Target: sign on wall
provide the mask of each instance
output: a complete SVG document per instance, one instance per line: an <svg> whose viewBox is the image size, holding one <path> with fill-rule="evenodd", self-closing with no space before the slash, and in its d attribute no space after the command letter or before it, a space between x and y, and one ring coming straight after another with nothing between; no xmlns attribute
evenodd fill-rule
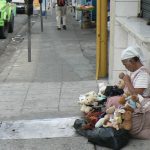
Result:
<svg viewBox="0 0 150 150"><path fill-rule="evenodd" d="M33 3L34 10L40 10L40 5L39 0L34 0Z"/></svg>

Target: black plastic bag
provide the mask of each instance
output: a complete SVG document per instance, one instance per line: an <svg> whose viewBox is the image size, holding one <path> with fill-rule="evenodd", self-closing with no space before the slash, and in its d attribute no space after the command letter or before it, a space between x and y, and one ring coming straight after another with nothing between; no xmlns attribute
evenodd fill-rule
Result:
<svg viewBox="0 0 150 150"><path fill-rule="evenodd" d="M76 131L78 134L88 138L88 141L93 143L94 144L106 147L111 148L114 150L120 150L120 149L128 144L130 137L129 133L128 132L128 131L122 129L118 130L117 130L113 128L95 128L91 130L84 130L81 128L83 123L85 123L84 120L77 119L79 120L76 120L74 124L74 129L75 127Z"/></svg>
<svg viewBox="0 0 150 150"><path fill-rule="evenodd" d="M87 122L83 119L76 119L74 123L73 127L77 130L82 128L82 125L85 125Z"/></svg>
<svg viewBox="0 0 150 150"><path fill-rule="evenodd" d="M107 86L105 90L104 95L107 97L114 96L118 96L123 94L124 93L123 89L120 89L116 86Z"/></svg>

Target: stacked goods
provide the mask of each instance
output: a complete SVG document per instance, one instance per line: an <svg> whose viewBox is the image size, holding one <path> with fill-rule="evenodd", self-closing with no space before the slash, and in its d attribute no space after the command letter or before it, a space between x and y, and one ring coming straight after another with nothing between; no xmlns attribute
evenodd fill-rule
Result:
<svg viewBox="0 0 150 150"><path fill-rule="evenodd" d="M84 10L92 11L94 8L94 6L90 5L78 5L76 8L76 9L81 11Z"/></svg>

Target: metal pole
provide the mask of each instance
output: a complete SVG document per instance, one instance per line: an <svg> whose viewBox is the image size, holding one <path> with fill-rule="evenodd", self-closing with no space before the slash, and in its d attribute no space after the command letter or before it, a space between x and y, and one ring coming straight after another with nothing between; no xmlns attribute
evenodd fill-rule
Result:
<svg viewBox="0 0 150 150"><path fill-rule="evenodd" d="M31 17L32 16L28 15L28 62L31 62Z"/></svg>
<svg viewBox="0 0 150 150"><path fill-rule="evenodd" d="M100 23L101 19L101 10L100 12L101 5L101 1L99 0L97 0L96 6L97 4L96 13L96 80L98 80L100 76L100 70L101 70L100 66L101 68L100 64L101 52L100 54L101 51L101 46L100 45L101 41L100 43L101 39L101 21Z"/></svg>
<svg viewBox="0 0 150 150"><path fill-rule="evenodd" d="M99 79L101 77L106 77L107 75L107 0L97 0L97 12L96 17L97 15L96 26L97 27L96 30L97 30L96 33L96 79Z"/></svg>
<svg viewBox="0 0 150 150"><path fill-rule="evenodd" d="M108 73L107 68L107 42L108 44L107 39L107 31L108 33L107 28L107 15L108 5L107 0L101 0L101 22L100 20L101 24L101 45L100 43L101 47L101 59L100 57L101 61L100 66L101 66L100 77L106 77Z"/></svg>
<svg viewBox="0 0 150 150"><path fill-rule="evenodd" d="M46 7L47 9L46 0L45 1L45 17L47 20L47 10Z"/></svg>
<svg viewBox="0 0 150 150"><path fill-rule="evenodd" d="M40 3L40 8L41 20L41 32L43 32L43 21L42 8L42 3Z"/></svg>

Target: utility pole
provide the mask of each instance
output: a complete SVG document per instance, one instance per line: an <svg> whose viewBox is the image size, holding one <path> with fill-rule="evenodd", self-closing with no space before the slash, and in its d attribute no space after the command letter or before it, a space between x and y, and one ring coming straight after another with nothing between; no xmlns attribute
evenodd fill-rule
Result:
<svg viewBox="0 0 150 150"><path fill-rule="evenodd" d="M43 32L43 21L42 8L42 4L43 0L39 0L40 6L40 11L41 23L41 32Z"/></svg>
<svg viewBox="0 0 150 150"><path fill-rule="evenodd" d="M48 1L45 0L45 17L47 20L47 3L46 2Z"/></svg>
<svg viewBox="0 0 150 150"><path fill-rule="evenodd" d="M26 13L28 16L28 62L31 62L31 16L33 13L33 0L25 0L25 4L27 5L26 9Z"/></svg>

